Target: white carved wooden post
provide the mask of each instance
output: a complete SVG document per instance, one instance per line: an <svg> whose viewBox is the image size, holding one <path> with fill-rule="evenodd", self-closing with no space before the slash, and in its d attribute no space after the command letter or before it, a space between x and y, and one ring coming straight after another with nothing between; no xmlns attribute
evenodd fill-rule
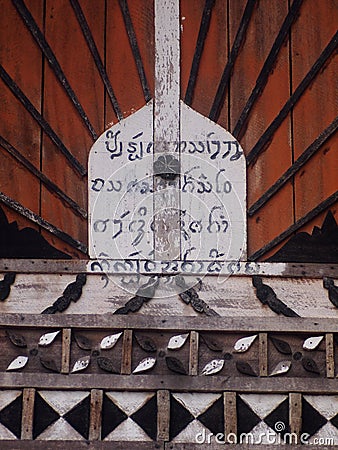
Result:
<svg viewBox="0 0 338 450"><path fill-rule="evenodd" d="M184 104L180 99L180 25L178 0L155 0L155 98L140 110L104 132L92 147L89 160L89 250L91 259L119 260L132 273L137 267L130 261L153 261L150 271L158 272L162 270L161 261L178 261L175 271L180 272L183 265L187 273L213 273L221 271L222 261L246 260L246 168L243 150L230 133Z"/></svg>

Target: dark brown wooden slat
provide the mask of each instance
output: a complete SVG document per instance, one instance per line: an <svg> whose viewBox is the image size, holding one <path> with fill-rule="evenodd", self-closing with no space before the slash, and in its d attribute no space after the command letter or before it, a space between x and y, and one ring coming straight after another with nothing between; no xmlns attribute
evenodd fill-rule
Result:
<svg viewBox="0 0 338 450"><path fill-rule="evenodd" d="M303 0L294 0L288 14L285 19L269 53L260 73L259 74L255 85L248 100L241 113L232 133L236 139L239 139L242 130L247 121L251 111L256 101L264 89L270 74L276 62L280 50L284 43L290 29L298 14L300 7L302 4Z"/></svg>
<svg viewBox="0 0 338 450"><path fill-rule="evenodd" d="M111 449L118 450L164 450L166 444L153 441L148 441L144 442L140 441L91 441L71 440L64 439L62 440L40 440L35 440L30 441L10 440L1 440L1 448L4 450L45 450L49 449L60 450L70 449L79 450L83 449L88 450L113 450ZM326 447L321 447L321 450L326 450ZM302 449L307 450L302 445ZM285 450L289 450L287 447Z"/></svg>
<svg viewBox="0 0 338 450"><path fill-rule="evenodd" d="M319 214L324 211L328 208L338 200L338 191L334 193L326 199L289 227L282 233L260 249L251 255L248 259L254 261L261 257L270 250L303 226L309 222Z"/></svg>
<svg viewBox="0 0 338 450"><path fill-rule="evenodd" d="M82 176L86 175L87 171L65 146L60 138L51 127L26 96L15 82L9 75L0 63L0 76L5 83L19 101L23 104L26 109L33 117L37 121L41 127L66 158L71 165L78 173Z"/></svg>
<svg viewBox="0 0 338 450"><path fill-rule="evenodd" d="M76 214L86 219L87 217L87 212L82 208L56 185L50 180L40 171L15 148L0 135L0 145L10 154L26 168L44 184L50 192L54 193L63 201L69 205Z"/></svg>
<svg viewBox="0 0 338 450"><path fill-rule="evenodd" d="M248 0L239 26L233 46L231 50L229 58L222 75L214 101L209 114L209 117L212 121L217 122L224 100L226 92L227 87L230 79L232 70L236 59L241 47L244 40L245 36L256 2L256 0Z"/></svg>
<svg viewBox="0 0 338 450"><path fill-rule="evenodd" d="M0 386L4 389L30 388L43 389L89 389L108 389L134 391L170 390L176 392L217 392L230 391L265 393L289 393L290 391L309 394L327 394L336 393L337 383L335 379L292 377L277 377L251 378L227 376L207 376L151 375L129 375L101 374L73 374L68 375L49 373L2 373L0 375Z"/></svg>
<svg viewBox="0 0 338 450"><path fill-rule="evenodd" d="M0 192L0 201L16 212L30 220L31 222L35 223L55 236L61 239L61 240L84 253L87 253L87 246L79 241L73 238L69 235L45 220L37 214L22 205L18 202L4 194L5 193Z"/></svg>
<svg viewBox="0 0 338 450"><path fill-rule="evenodd" d="M193 98L195 86L202 54L206 37L209 29L212 10L215 4L215 0L206 0L201 21L199 32L192 64L189 79L184 101L187 105L191 105Z"/></svg>
<svg viewBox="0 0 338 450"><path fill-rule="evenodd" d="M65 90L91 135L94 141L98 137L83 108L74 91L70 85L54 53L25 4L22 0L12 0L12 1L18 12L42 51L51 67L55 75Z"/></svg>
<svg viewBox="0 0 338 450"><path fill-rule="evenodd" d="M336 131L338 127L338 116L317 138L301 155L287 171L248 209L248 215L252 216L263 206L267 203L269 199L285 185L290 178L296 174L300 169L322 146Z"/></svg>
<svg viewBox="0 0 338 450"><path fill-rule="evenodd" d="M112 313L100 314L69 314L63 315L57 314L53 315L12 313L0 313L0 323L2 327L21 328L35 327L48 328L64 328L81 329L86 328L91 330L100 329L112 330L141 329L162 331L166 330L175 331L179 330L184 331L194 330L199 332L214 331L212 332L233 333L267 332L290 333L328 333L337 331L337 318L305 318L273 317L255 317L255 321L248 317L214 317L196 321L197 317L189 316L182 317L170 316L162 316L164 317L139 315L129 316L116 315Z"/></svg>
<svg viewBox="0 0 338 450"><path fill-rule="evenodd" d="M4 259L0 259L0 272L14 272L36 274L56 273L59 274L74 274L86 272L92 276L102 276L102 273L97 272L95 273L90 270L90 266L92 262L84 259L78 260L70 260L22 259ZM258 263L250 263L250 266L256 275L265 276L294 277L292 278L309 278L318 279L324 276L332 278L338 278L338 264L298 263L280 263L260 262ZM231 274L232 277L241 277L245 275L243 267L246 263L242 263L242 271ZM214 276L219 276L216 272Z"/></svg>
<svg viewBox="0 0 338 450"><path fill-rule="evenodd" d="M338 33L337 31L312 67L285 104L277 116L254 146L247 156L247 166L254 162L261 152L263 152L271 140L273 136L281 124L309 86L319 72L331 56L337 47L338 39Z"/></svg>
<svg viewBox="0 0 338 450"><path fill-rule="evenodd" d="M106 89L113 108L116 115L119 120L123 120L123 114L118 103L106 71L104 65L100 56L92 34L89 26L78 0L69 0L74 10L75 14L92 55L97 68L99 72Z"/></svg>
<svg viewBox="0 0 338 450"><path fill-rule="evenodd" d="M152 97L150 91L143 64L139 48L137 41L135 32L131 18L128 6L127 0L119 0L119 4L121 9L129 40L132 51L135 61L140 80L142 87L145 100L147 103Z"/></svg>
<svg viewBox="0 0 338 450"><path fill-rule="evenodd" d="M257 445L257 441L252 444L254 445L247 444L243 438L243 444L233 444L234 440L234 436L232 434L230 437L230 445L225 445L222 443L224 439L218 439L221 443L217 443L211 439L211 443L205 444L205 448L209 450L219 450L223 448L231 448L231 450L244 450L262 447L265 450L276 450L276 448L281 448L284 450L294 450L299 447L294 444L295 439L291 437L284 440L287 442L294 442L290 444L286 443L284 444L282 438L281 441L282 445L276 445L276 443L271 445L267 444ZM199 445L197 447L195 443L171 443L166 445L165 449L176 450L195 450L203 446ZM320 450L337 450L338 446L326 445L320 445ZM300 447L303 450L313 450L313 444L309 445L303 444ZM251 442L248 440L249 444ZM207 439L204 441L207 442Z"/></svg>

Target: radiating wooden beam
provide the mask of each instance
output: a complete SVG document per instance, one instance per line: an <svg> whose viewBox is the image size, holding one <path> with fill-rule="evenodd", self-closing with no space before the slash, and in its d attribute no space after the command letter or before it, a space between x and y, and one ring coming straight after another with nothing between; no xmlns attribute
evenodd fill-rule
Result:
<svg viewBox="0 0 338 450"><path fill-rule="evenodd" d="M83 218L87 218L87 212L82 208L73 200L45 175L39 170L27 159L14 147L0 135L0 145L12 156L44 184L49 191L57 196L65 203L78 215Z"/></svg>
<svg viewBox="0 0 338 450"><path fill-rule="evenodd" d="M292 25L298 16L299 9L302 4L303 0L294 0L290 9L284 21L276 38L259 74L254 87L241 113L232 133L236 139L240 139L243 128L247 121L252 108L267 84L268 79L271 72L276 63L279 52L285 41Z"/></svg>
<svg viewBox="0 0 338 450"><path fill-rule="evenodd" d="M249 256L248 260L254 261L258 259L273 248L309 222L332 205L338 200L338 190L310 211L304 216L298 220L279 235L267 244Z"/></svg>
<svg viewBox="0 0 338 450"><path fill-rule="evenodd" d="M299 157L285 173L248 209L248 215L252 216L256 213L299 171L322 146L330 137L334 135L337 130L338 126L338 116L333 121L315 140Z"/></svg>
<svg viewBox="0 0 338 450"><path fill-rule="evenodd" d="M338 31L336 33L322 52L317 60L284 105L280 112L262 135L246 157L247 165L251 165L256 159L267 147L278 128L304 93L332 55L335 50L336 50L338 41Z"/></svg>
<svg viewBox="0 0 338 450"><path fill-rule="evenodd" d="M118 120L123 120L123 114L121 110L115 95L105 68L99 53L95 42L89 26L78 0L69 0L72 6L86 41L88 46L90 50L97 68L104 84L114 111Z"/></svg>
<svg viewBox="0 0 338 450"><path fill-rule="evenodd" d="M215 0L206 0L202 16L200 27L195 50L190 73L187 89L185 95L184 102L190 106L192 102L198 73L200 64L201 57L203 52L205 42L207 35L209 29L212 11L215 4Z"/></svg>
<svg viewBox="0 0 338 450"><path fill-rule="evenodd" d="M23 0L12 0L13 3L22 19L45 56L55 75L64 89L91 135L94 141L98 137L82 106L64 73L55 55L46 39L25 4Z"/></svg>
<svg viewBox="0 0 338 450"><path fill-rule="evenodd" d="M248 0L237 32L236 37L231 50L228 60L223 72L211 109L209 115L209 117L212 121L217 122L223 105L227 87L230 79L233 68L241 47L244 41L250 20L256 4L256 0Z"/></svg>
<svg viewBox="0 0 338 450"><path fill-rule="evenodd" d="M22 103L25 108L32 116L51 140L65 157L71 166L82 176L86 175L87 171L75 157L71 153L66 147L60 138L55 132L50 125L38 111L19 87L6 71L0 63L0 76L7 86L12 92L17 99Z"/></svg>
<svg viewBox="0 0 338 450"><path fill-rule="evenodd" d="M69 235L53 225L44 219L40 216L29 209L25 207L18 202L4 194L5 193L0 192L0 201L14 211L45 229L47 231L81 252L87 253L87 246L79 241L73 238Z"/></svg>
<svg viewBox="0 0 338 450"><path fill-rule="evenodd" d="M145 100L147 102L152 98L148 82L146 76L140 52L136 37L136 36L129 10L127 0L119 0L119 2L122 13L128 36L133 55L142 87Z"/></svg>

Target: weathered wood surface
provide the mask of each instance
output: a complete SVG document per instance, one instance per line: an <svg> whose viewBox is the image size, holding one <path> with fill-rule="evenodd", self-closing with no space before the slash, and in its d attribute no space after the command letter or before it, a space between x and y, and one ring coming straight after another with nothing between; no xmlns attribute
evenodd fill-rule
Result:
<svg viewBox="0 0 338 450"><path fill-rule="evenodd" d="M167 443L164 450L193 450L201 448L201 444L191 443ZM205 444L209 450L221 450L228 447L223 444L218 444L213 442L210 444ZM249 448L247 444L231 444L231 450L245 450ZM338 448L338 445L331 445L327 446L322 444L320 447L321 450L333 450ZM266 444L261 446L265 450L276 450L276 444L270 445ZM290 445L286 444L282 445L283 450L295 450L295 446L292 444ZM301 445L301 450L313 450L313 445Z"/></svg>
<svg viewBox="0 0 338 450"><path fill-rule="evenodd" d="M200 376L192 377L186 376L168 375L160 377L156 375L125 375L101 374L99 378L97 374L75 374L67 376L60 374L15 373L1 372L0 377L0 385L2 389L30 388L43 389L57 388L61 390L68 389L76 390L91 389L109 389L134 391L150 391L163 389L178 392L216 392L229 391L233 392L282 393L296 392L307 394L337 394L337 380L313 378L309 379L290 377L285 376L280 378L264 378L263 383L261 379L225 376L216 376L210 377Z"/></svg>
<svg viewBox="0 0 338 450"><path fill-rule="evenodd" d="M224 263L224 274L231 274L231 276L255 275L270 276L283 276L309 278L321 278L325 276L334 278L338 278L338 264L294 263L238 262L232 261ZM97 271L98 267L95 266L91 269L93 261L83 260L57 260L23 259L0 259L0 272L6 272L11 271L23 273L60 273L60 274ZM165 270L168 271L168 266L170 262L158 262L158 266L154 270L150 264L151 273L161 273ZM119 268L119 273L129 273L136 269L122 269L123 266ZM102 264L103 273L109 272L106 265ZM142 267L142 261L141 259L140 272L147 273ZM111 261L112 265L109 271L114 272L113 261ZM124 260L120 260L121 264L126 262ZM102 262L107 260L99 259ZM218 276L216 272L213 275Z"/></svg>
<svg viewBox="0 0 338 450"><path fill-rule="evenodd" d="M89 444L88 441L74 441L65 439L61 441L41 441L37 440L31 441L19 441L11 440L9 441L1 440L1 448L5 450L24 450L28 449L35 450L44 450L48 449L63 450L66 448L71 448L75 450L79 450L83 449L90 450L100 450L105 449L110 450L114 448L114 450L165 450L164 443L148 441L150 442L117 441L113 443L113 447L111 442L99 441L91 441Z"/></svg>
<svg viewBox="0 0 338 450"><path fill-rule="evenodd" d="M267 305L262 305L256 296L251 277L221 277L205 276L202 280L201 288L198 292L199 297L220 315L226 317L250 317L263 315L268 318L277 316ZM67 310L67 314L82 314L85 310L87 314L101 314L112 313L134 296L140 286L148 281L150 277L140 277L140 281L136 275L110 276L106 279L99 274L88 275L80 299L76 302L71 302ZM67 286L75 280L74 275L54 274L17 274L15 283L11 287L11 291L8 299L0 304L0 313L40 313L60 297ZM268 277L262 280L274 290L278 298L302 317L316 317L337 318L338 310L329 300L327 290L323 288L323 281L318 279ZM175 277L162 277L156 290L155 297L143 305L138 314L156 316L197 316L196 312L178 297L179 289L175 282ZM197 283L197 278L185 277L187 283Z"/></svg>
<svg viewBox="0 0 338 450"><path fill-rule="evenodd" d="M211 319L196 320L196 317L187 317L155 316L135 315L127 316L107 314L88 314L44 315L13 313L8 314L0 314L0 324L4 327L45 327L49 328L64 327L108 330L115 329L124 329L128 328L139 329L145 328L151 330L185 330L234 332L259 332L298 333L331 333L337 331L337 320L334 318L298 318L274 317L267 319L263 317L255 317L254 322L251 318L241 317L215 317Z"/></svg>

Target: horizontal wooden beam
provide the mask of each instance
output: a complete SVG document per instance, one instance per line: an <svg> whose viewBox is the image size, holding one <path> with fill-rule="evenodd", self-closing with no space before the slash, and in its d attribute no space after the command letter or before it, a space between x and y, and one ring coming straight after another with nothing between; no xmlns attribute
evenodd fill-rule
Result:
<svg viewBox="0 0 338 450"><path fill-rule="evenodd" d="M219 450L224 449L231 448L231 450L246 450L254 448L263 448L263 450L276 450L277 448L281 448L284 450L294 450L299 447L292 444L284 444L280 446L275 444L270 445L268 444L255 445L255 444L251 446L245 443L241 444L237 444L225 445L220 443L212 442L209 444L205 443L203 446L199 444L193 443L167 443L165 449L168 450L195 450L199 448L204 448L208 450ZM331 450L338 449L338 445L320 445L320 450ZM302 444L299 448L302 450L313 450L315 445L306 445ZM212 440L216 439L214 435L211 439ZM206 432L206 437L208 434Z"/></svg>
<svg viewBox="0 0 338 450"><path fill-rule="evenodd" d="M1 440L1 449L4 450L44 450L48 449L61 450L68 448L79 450L84 449L89 450L100 450L104 449L111 450L112 448L115 450L158 450L165 450L164 443L152 441L140 442L142 441L90 441L92 442L77 440L35 440L30 441L10 440Z"/></svg>
<svg viewBox="0 0 338 450"><path fill-rule="evenodd" d="M337 318L332 318L266 317L203 317L203 321L200 317L153 316L137 315L132 316L116 315L109 313L99 315L95 314L80 314L66 315L56 314L52 315L36 314L0 314L0 327L32 327L98 329L124 329L171 330L235 332L259 332L300 333L333 333L337 331Z"/></svg>
<svg viewBox="0 0 338 450"><path fill-rule="evenodd" d="M265 276L314 278L319 279L325 277L338 278L338 264L297 263L282 263L252 262L248 263L242 262L225 262L224 265L229 265L231 276L247 276L256 275ZM89 266L94 262L83 259L79 260L57 260L35 259L0 259L0 272L11 272L39 274L49 273L62 274L69 274L86 273L100 276L104 273L111 274L112 272L105 271L103 272L92 271ZM158 273L164 275L170 275L170 273L163 273L159 271L148 273L148 275ZM196 276L196 273L184 273L184 276ZM214 275L218 277L223 275L215 272ZM115 274L124 275L122 271ZM226 277L230 274L223 273ZM161 266L161 261L157 263ZM212 277L212 274L207 275ZM117 261L110 261L114 263Z"/></svg>
<svg viewBox="0 0 338 450"><path fill-rule="evenodd" d="M136 375L90 374L76 374L66 375L50 373L15 373L1 372L0 377L0 388L5 389L32 388L41 389L76 390L107 389L117 391L151 391L164 389L176 392L220 392L227 391L243 393L247 392L264 393L285 393L294 392L310 394L328 394L337 392L337 380L333 379L294 377L249 378L228 376L201 376L169 375Z"/></svg>

